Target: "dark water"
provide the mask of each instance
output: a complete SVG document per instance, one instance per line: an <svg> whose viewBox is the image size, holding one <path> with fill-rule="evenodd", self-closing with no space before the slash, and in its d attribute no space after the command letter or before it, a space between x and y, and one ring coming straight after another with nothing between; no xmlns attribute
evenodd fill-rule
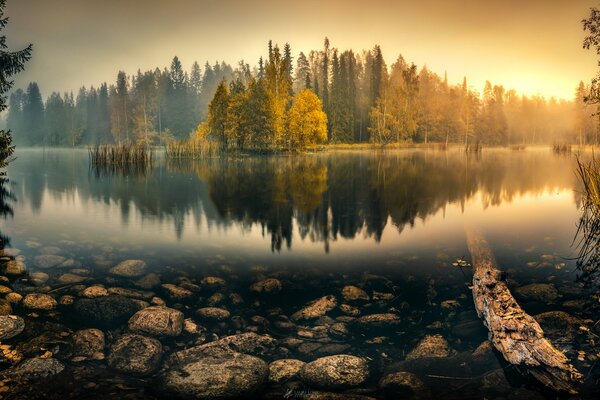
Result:
<svg viewBox="0 0 600 400"><path fill-rule="evenodd" d="M168 162L160 157L147 171L95 171L89 167L86 150L20 150L8 171L13 199L7 201L11 208L0 229L29 271L49 274L48 282L36 287L26 280L11 283L13 290L50 292L57 299L67 294L79 298L82 289L91 285L135 287L130 280L110 277L107 269L126 259L143 259L164 283L198 283L206 276L219 276L227 282L217 306L228 309L236 318L213 326L193 316L195 309L215 303L207 294L183 301L173 301L159 285L154 294L206 327L206 340L251 330L278 338L288 357L309 361L323 355L343 353L368 357L373 371L371 379L353 391L381 399L376 381L388 371L400 368L407 353L426 335L441 334L455 353L432 366L412 365L412 369L428 387L428 395L455 398L531 397L548 395L515 375L493 355L484 363L475 362L471 354L487 337L475 314L469 290L470 270L451 266L456 259L467 257L465 226L476 226L487 237L513 289L532 283L552 284L559 291L551 301L524 299L523 307L532 314L560 310L569 312L592 330L598 318L596 293L577 284L573 242L580 213L578 187L573 158L555 155L547 148L523 151L487 150L479 156L467 157L460 151L409 150L384 153L364 152L272 157L210 159L196 162ZM335 295L339 304L345 303L340 292L345 285L361 286L372 299L354 304L363 315L395 312L403 321L399 326L353 331L336 338L330 334L308 341L300 327L282 331L277 325L314 298ZM151 378L135 379L111 370L101 361L74 362L59 349L54 356L67 364L66 376L95 382L84 390L85 384L46 388L46 395L77 398L101 395L140 397L161 396L152 390ZM68 333L94 323L68 317L69 308L33 315L16 305L14 311L36 327L9 341L16 346L25 346L48 329ZM70 270L36 268L35 256L54 252L75 262L72 272L85 278L80 285L66 285L59 277ZM282 281L282 292L265 298L247 290L252 283L272 276ZM306 326L310 330L328 329L336 320L353 325L338 308ZM575 339L562 342L570 357L591 351L587 339L578 334ZM185 336L177 341L165 341L171 351L197 342L197 337ZM271 384L258 395L279 398L289 388ZM109 351L111 340L124 331L123 323L105 327ZM592 372L582 396L593 398L596 377ZM577 366L587 372L595 363L594 357L581 360ZM244 304L231 301L231 293L241 294ZM302 345L287 345L290 338L305 340ZM24 388L11 387L17 397ZM120 390L114 383L119 381L126 389ZM388 294L383 299L373 292Z"/></svg>

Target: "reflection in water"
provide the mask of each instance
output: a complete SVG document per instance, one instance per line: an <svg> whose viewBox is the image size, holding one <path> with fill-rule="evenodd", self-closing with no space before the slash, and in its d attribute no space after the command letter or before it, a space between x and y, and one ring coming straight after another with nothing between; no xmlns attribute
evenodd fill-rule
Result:
<svg viewBox="0 0 600 400"><path fill-rule="evenodd" d="M13 210L8 201L12 200L12 201L16 200L13 194L7 186L9 185L9 180L5 177L0 175L0 219L5 219L13 216ZM10 244L10 239L6 236L0 232L0 251L6 247Z"/></svg>
<svg viewBox="0 0 600 400"><path fill-rule="evenodd" d="M87 153L76 151L22 151L10 174L18 179L19 191L35 213L42 209L45 192L59 203L66 198L79 198L84 207L90 207L89 202L118 205L124 226L130 221L132 210L140 214L147 228L154 222L172 222L178 239L182 236L187 222L192 221L199 227L202 221L225 230L233 226L245 233L257 225L264 235L270 236L272 250L280 251L284 245L291 248L296 225L299 238L322 243L327 252L331 243L339 238L352 239L360 235L379 242L388 223L400 233L407 226L413 226L418 219L424 220L452 205L459 205L463 210L468 200L479 199L485 208L511 202L515 197L571 189L575 182L569 160L553 157L549 151L508 152L491 150L478 159L468 158L461 152L406 151L402 152L324 154L288 157L217 158L191 163L175 163L157 162L150 171L143 173L95 173L88 168Z"/></svg>

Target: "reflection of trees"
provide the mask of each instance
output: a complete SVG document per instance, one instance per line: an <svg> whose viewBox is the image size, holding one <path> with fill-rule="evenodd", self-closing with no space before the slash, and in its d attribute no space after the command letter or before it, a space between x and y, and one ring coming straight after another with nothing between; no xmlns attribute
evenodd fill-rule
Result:
<svg viewBox="0 0 600 400"><path fill-rule="evenodd" d="M13 215L13 211L11 207L7 201L11 200L15 201L15 198L11 191L7 187L9 180L4 176L0 175L0 218L4 219ZM10 239L4 235L0 231L0 251L6 247L10 244Z"/></svg>
<svg viewBox="0 0 600 400"><path fill-rule="evenodd" d="M44 156L21 155L12 175L19 178L19 188L35 209L41 202L46 191L55 198L77 194L85 201L89 199L119 206L124 221L128 221L130 211L140 212L145 219L172 222L177 233L181 234L188 215L199 225L203 217L211 224L225 228L234 225L248 231L255 226L261 227L264 235L270 235L273 251L291 245L294 230L300 238L323 243L327 250L329 243L340 238L352 238L359 234L380 240L387 225L391 224L399 231L442 210L449 204L464 206L467 201L478 196L486 207L512 201L515 196L540 193L547 190L573 187L574 179L570 165L564 165L565 161L542 152L524 152L490 151L475 159L466 157L462 152L443 152L406 151L385 153L370 152L327 154L287 157L213 158L195 162L173 163L158 163L147 174L89 174L86 153L56 153ZM35 171L48 171L42 175Z"/></svg>

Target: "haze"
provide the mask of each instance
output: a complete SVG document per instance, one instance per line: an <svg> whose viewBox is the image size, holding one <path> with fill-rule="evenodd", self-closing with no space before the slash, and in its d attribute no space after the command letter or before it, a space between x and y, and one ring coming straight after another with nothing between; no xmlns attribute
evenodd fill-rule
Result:
<svg viewBox="0 0 600 400"><path fill-rule="evenodd" d="M531 0L526 2L515 0L490 1L472 0L387 1L373 0L368 3L356 0L288 2L269 0L258 3L241 0L196 1L186 0L111 0L97 1L75 0L9 0L7 12L11 20L6 32L12 48L32 42L35 47L33 60L16 82L16 87L24 87L29 81L38 81L43 92L74 90L83 85L97 85L103 81L114 82L118 69L129 73L168 65L174 55L179 55L187 70L195 60L199 62L223 60L234 65L240 58L254 66L260 56L265 54L267 40L291 44L294 54L320 48L326 35L338 49L368 49L379 43L389 66L400 53L409 61L421 66L425 64L440 75L447 71L450 83L459 82L466 75L471 85L480 91L486 79L526 94L539 94L570 99L579 80L587 81L595 74L596 64L594 52L582 50L583 35L580 20L588 15L594 0Z"/></svg>

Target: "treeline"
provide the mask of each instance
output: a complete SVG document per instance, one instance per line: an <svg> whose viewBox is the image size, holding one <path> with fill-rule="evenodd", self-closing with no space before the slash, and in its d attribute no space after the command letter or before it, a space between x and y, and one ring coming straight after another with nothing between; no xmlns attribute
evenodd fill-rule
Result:
<svg viewBox="0 0 600 400"><path fill-rule="evenodd" d="M53 92L44 103L37 82L30 83L25 92L19 89L10 96L7 126L12 131L15 142L21 145L73 146L85 144L135 142L158 143L171 139L186 139L195 130L199 122L206 118L208 106L220 82L224 80L231 81L234 75L233 67L223 62L216 62L213 66L207 63L203 70L196 61L189 72L184 71L180 60L175 56L169 68L151 70L128 76L122 70L118 73L116 82L111 85L104 83L97 87L82 87L77 94Z"/></svg>
<svg viewBox="0 0 600 400"><path fill-rule="evenodd" d="M242 61L234 68L224 63L206 64L203 71L196 62L189 73L184 71L176 56L169 69L158 69L130 76L120 71L114 84L80 90L78 95L52 93L44 103L36 83L30 84L26 92L18 91L11 96L7 123L19 144L69 145L122 142L160 143L172 138L183 139L193 136L206 138L218 143L222 149L239 149L298 148L317 143L373 143L412 142L475 143L495 145L565 142L589 143L598 142L599 123L583 100L588 89L582 84L577 88L574 102L519 94L487 81L481 93L470 86L465 77L460 84L450 84L446 76L441 77L424 66L420 68L399 56L389 69L379 46L367 51L338 50L325 39L323 48L294 56L288 43L281 49L270 42L266 58L253 67Z"/></svg>

